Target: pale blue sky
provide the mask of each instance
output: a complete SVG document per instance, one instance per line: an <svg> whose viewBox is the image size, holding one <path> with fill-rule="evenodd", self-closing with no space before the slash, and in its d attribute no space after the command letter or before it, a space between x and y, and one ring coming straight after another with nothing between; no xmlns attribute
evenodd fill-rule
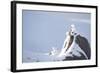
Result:
<svg viewBox="0 0 100 73"><path fill-rule="evenodd" d="M23 15L22 13L23 21L23 38L22 36L23 40L22 39L23 43L23 57L26 57L28 54L28 56L32 56L31 53L38 52L49 52L53 46L54 47L55 47L59 49L62 48L63 43L65 38L65 34L67 30L68 31L71 24L75 24L77 31L86 37L89 41L90 43L90 32L91 22L90 24L91 20L91 15L88 13L82 13L66 12L58 12L42 11L37 11L27 10L23 10Z"/></svg>

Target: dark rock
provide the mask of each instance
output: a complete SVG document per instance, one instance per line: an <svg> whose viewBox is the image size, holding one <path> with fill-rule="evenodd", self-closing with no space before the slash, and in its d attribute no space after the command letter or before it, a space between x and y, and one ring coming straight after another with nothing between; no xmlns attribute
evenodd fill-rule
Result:
<svg viewBox="0 0 100 73"><path fill-rule="evenodd" d="M87 39L86 38L81 36L82 35L77 35L76 38L75 42L76 42L79 47L84 51L88 58L89 60L91 57L91 50L90 45ZM84 54L79 51L78 52L82 55L80 57L75 55L71 52L69 53L73 55L74 56L66 56L66 58L62 61L73 60L86 60L87 59ZM75 48L74 47L74 49L75 49ZM73 51L73 50L72 49L72 51Z"/></svg>
<svg viewBox="0 0 100 73"><path fill-rule="evenodd" d="M87 39L86 38L79 35L77 35L76 38L75 42L76 42L81 49L85 52L89 60L91 57L91 50L90 45Z"/></svg>
<svg viewBox="0 0 100 73"><path fill-rule="evenodd" d="M73 60L86 60L85 56L83 55L82 55L79 57L78 57L74 55L73 56L73 57L68 56L62 61Z"/></svg>

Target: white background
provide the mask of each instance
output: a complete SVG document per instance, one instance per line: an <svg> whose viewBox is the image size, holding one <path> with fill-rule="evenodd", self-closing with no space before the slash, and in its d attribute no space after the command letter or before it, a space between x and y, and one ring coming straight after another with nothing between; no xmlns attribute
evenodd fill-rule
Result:
<svg viewBox="0 0 100 73"><path fill-rule="evenodd" d="M11 52L10 47L10 28L11 30L10 25L10 1L12 0L0 0L0 73L11 73L10 70L10 52L11 54L10 50ZM95 67L97 68L89 68L73 69L69 69L59 70L43 71L39 71L33 73L36 73L99 73L100 71L100 67ZM69 3L74 4L79 4L94 5L98 5L99 7L99 12L97 13L100 13L100 4L100 0L32 0L35 1L39 1L44 2L42 1L49 2L61 3L65 3L69 4L67 3L71 4ZM99 57L100 53L99 53L100 51L100 46L99 44L98 46L98 55ZM99 27L98 28L99 30L97 31L100 31L100 27L99 23L100 23L99 21L98 24ZM100 40L99 37L100 37L100 33L98 33L98 40ZM100 18L100 14L98 16L98 21ZM99 61L98 59L99 62L100 60L100 58L98 57ZM98 44L100 43L100 41L98 41ZM34 72L28 72L31 73L32 73ZM25 72L27 73L29 73L27 72Z"/></svg>

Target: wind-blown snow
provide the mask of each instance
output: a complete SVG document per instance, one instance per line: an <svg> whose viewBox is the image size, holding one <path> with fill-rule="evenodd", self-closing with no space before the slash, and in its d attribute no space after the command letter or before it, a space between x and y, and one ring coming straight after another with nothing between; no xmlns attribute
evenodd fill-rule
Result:
<svg viewBox="0 0 100 73"><path fill-rule="evenodd" d="M78 57L82 57L80 56L84 55L85 59L89 59L88 58L86 54L82 49L83 48L80 48L76 42L76 38L78 34L79 35L80 34L76 32L76 30L75 25L71 25L70 31L67 31L66 38L64 42L63 46L61 50L56 50L58 49L54 47L50 48L53 49L51 51L47 53L43 53L35 52L28 54L26 52L27 58L23 60L25 61L28 62L35 62L50 61L62 61L66 59L67 61L67 57L69 57L73 58L74 56ZM70 41L72 41L71 45L69 46ZM73 36L73 38L70 37ZM69 40L72 39L74 40ZM32 56L27 56L30 55Z"/></svg>

